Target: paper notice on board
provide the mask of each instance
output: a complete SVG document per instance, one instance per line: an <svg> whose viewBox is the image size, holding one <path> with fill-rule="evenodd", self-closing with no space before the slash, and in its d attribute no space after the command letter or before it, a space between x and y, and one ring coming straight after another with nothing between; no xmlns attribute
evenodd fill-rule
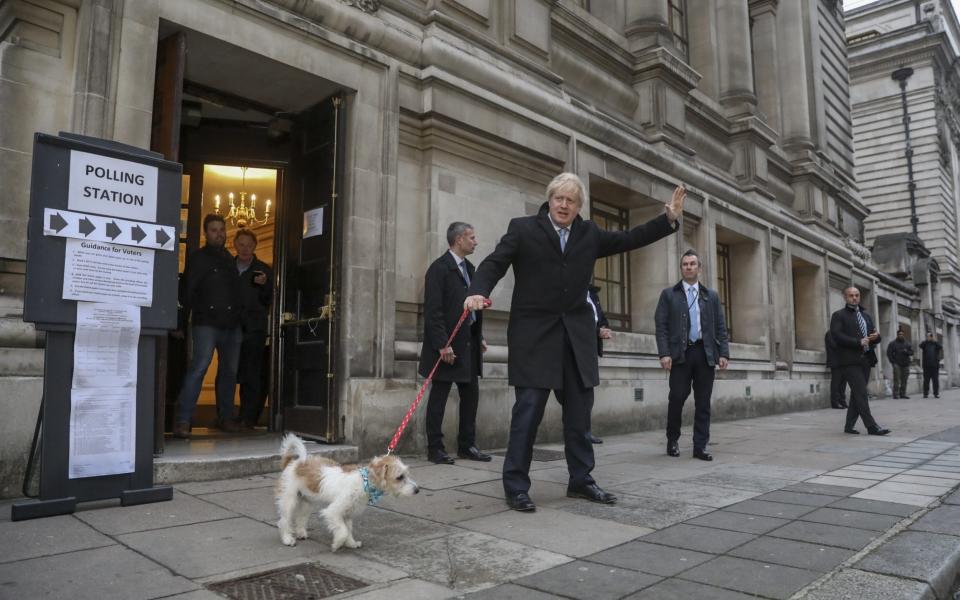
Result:
<svg viewBox="0 0 960 600"><path fill-rule="evenodd" d="M132 305L116 305L86 302L78 302L77 307L73 383L73 388L105 388L136 387L138 348L141 307Z"/></svg>
<svg viewBox="0 0 960 600"><path fill-rule="evenodd" d="M63 278L63 299L83 301L132 304L151 307L153 296L153 279L155 251L151 249L137 248L107 243L67 238Z"/></svg>
<svg viewBox="0 0 960 600"><path fill-rule="evenodd" d="M71 393L69 456L69 479L135 472L136 387L131 387L117 388L74 388Z"/></svg>
<svg viewBox="0 0 960 600"><path fill-rule="evenodd" d="M302 237L305 239L311 237L319 236L323 234L323 225L324 207L313 209L304 212L304 232Z"/></svg>

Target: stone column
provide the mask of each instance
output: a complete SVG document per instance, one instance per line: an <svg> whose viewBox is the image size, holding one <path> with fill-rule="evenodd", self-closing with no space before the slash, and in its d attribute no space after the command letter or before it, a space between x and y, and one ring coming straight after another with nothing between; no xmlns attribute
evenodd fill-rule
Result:
<svg viewBox="0 0 960 600"><path fill-rule="evenodd" d="M667 0L625 0L625 14L626 28L625 33L630 41L631 50L635 51L645 48L668 45L672 45L672 35L668 25L669 9Z"/></svg>
<svg viewBox="0 0 960 600"><path fill-rule="evenodd" d="M117 0L91 0L80 12L79 45L72 125L72 132L98 137L111 138L113 133L113 117L115 102L116 80L114 74L115 60L120 50L120 22L123 10L123 3Z"/></svg>
<svg viewBox="0 0 960 600"><path fill-rule="evenodd" d="M753 81L753 64L751 52L748 0L716 0L717 38L723 42L719 45L719 72L718 99L725 108L728 116L751 114L756 104Z"/></svg>
<svg viewBox="0 0 960 600"><path fill-rule="evenodd" d="M778 0L750 0L750 17L753 21L752 31L753 53L757 102L758 109L766 118L767 125L777 132L781 132L780 113L779 73L777 63L777 30L776 17Z"/></svg>
<svg viewBox="0 0 960 600"><path fill-rule="evenodd" d="M804 34L804 17L801 2L793 0L779 4L776 15L777 33L777 68L779 75L779 89L781 101L781 146L789 152L800 152L813 148L811 133L808 64Z"/></svg>

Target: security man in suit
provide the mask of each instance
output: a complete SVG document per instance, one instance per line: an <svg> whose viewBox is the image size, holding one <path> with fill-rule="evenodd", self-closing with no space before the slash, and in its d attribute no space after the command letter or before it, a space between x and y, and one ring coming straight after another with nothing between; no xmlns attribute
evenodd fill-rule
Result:
<svg viewBox="0 0 960 600"><path fill-rule="evenodd" d="M693 442L693 457L705 461L714 460L706 448L709 441L710 405L716 367L727 369L729 358L728 336L723 313L717 292L699 283L701 265L699 257L694 250L687 250L681 258L681 281L661 292L655 315L657 347L662 367L669 372L668 416L666 433L667 439L667 454L676 457L680 455L678 443L680 432L683 406L693 388L695 405Z"/></svg>
<svg viewBox="0 0 960 600"><path fill-rule="evenodd" d="M590 405L599 377L595 320L585 299L596 259L648 245L676 231L686 191L679 186L665 207L665 214L628 231L606 231L579 216L585 196L584 185L574 173L563 173L552 179L546 190L547 200L536 215L514 218L492 253L478 267L463 308L480 311L494 287L512 265L515 279L508 331L509 383L514 386L516 399L512 413L507 453L503 468L503 483L507 504L511 509L530 512L536 508L529 496L530 481L529 474L534 442L551 389L562 406L565 450L569 475L567 496L608 504L616 503L616 497L600 488L590 474L594 467L593 445L585 438L590 426Z"/></svg>
<svg viewBox="0 0 960 600"><path fill-rule="evenodd" d="M846 306L834 312L831 318L830 333L837 347L837 364L843 371L843 375L850 388L849 406L847 411L844 432L850 434L860 434L854 427L858 418L862 420L870 435L889 435L890 430L879 426L872 416L867 397L867 385L870 369L878 363L875 348L881 341L879 333L875 329L873 321L860 304L860 291L854 285L843 290Z"/></svg>
<svg viewBox="0 0 960 600"><path fill-rule="evenodd" d="M491 461L491 456L480 451L475 443L476 429L475 425L479 394L478 377L482 376L482 355L487 348L482 336L482 313L474 312L469 315L451 344L447 347L447 341L462 314L462 305L469 285L474 273L474 266L466 257L474 252L478 244L473 226L463 222L452 222L446 232L449 250L434 261L426 271L424 293L424 329L419 371L422 376L427 377L438 357L441 361L435 374L427 404L426 419L428 459L436 464L454 464L454 459L446 453L443 442L442 425L446 403L452 384L456 383L460 397L457 454L460 458L486 462Z"/></svg>

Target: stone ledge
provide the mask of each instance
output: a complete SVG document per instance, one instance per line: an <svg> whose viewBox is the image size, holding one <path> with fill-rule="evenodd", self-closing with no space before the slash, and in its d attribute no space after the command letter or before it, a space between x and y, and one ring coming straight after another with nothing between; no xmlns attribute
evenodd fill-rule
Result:
<svg viewBox="0 0 960 600"><path fill-rule="evenodd" d="M168 484L197 481L207 481L238 478L265 474L278 473L280 469L280 454L276 452L266 452L245 456L220 457L208 455L184 457L168 457L162 456L154 459L154 484ZM349 463L358 461L358 447L345 445L316 446L310 445L308 451L311 456L321 456L342 463Z"/></svg>

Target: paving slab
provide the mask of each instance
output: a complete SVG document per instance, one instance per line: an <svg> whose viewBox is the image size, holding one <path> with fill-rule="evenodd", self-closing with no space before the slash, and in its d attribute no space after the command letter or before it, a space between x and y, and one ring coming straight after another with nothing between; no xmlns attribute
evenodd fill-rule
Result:
<svg viewBox="0 0 960 600"><path fill-rule="evenodd" d="M456 529L451 526L369 506L354 522L355 538L363 542L363 550L385 548L401 542L432 539L453 533ZM330 541L329 534L316 517L311 522L310 538L323 542L326 548Z"/></svg>
<svg viewBox="0 0 960 600"><path fill-rule="evenodd" d="M461 598L473 600L564 600L561 596L550 594L533 589L513 584L505 584L477 592L464 595L458 595L457 598Z"/></svg>
<svg viewBox="0 0 960 600"><path fill-rule="evenodd" d="M39 557L12 563L0 564L0 597L25 599L40 598L69 598L73 600L102 600L107 599L130 600L157 598L200 589L198 585L161 567L146 558L119 545L81 550L50 556Z"/></svg>
<svg viewBox="0 0 960 600"><path fill-rule="evenodd" d="M766 563L773 563L816 571L827 572L833 569L854 554L853 550L831 547L792 540L763 536L728 552L733 556L750 559Z"/></svg>
<svg viewBox="0 0 960 600"><path fill-rule="evenodd" d="M844 468L826 473L825 476L834 477L864 479L875 481L881 481L892 477L893 475L889 473L882 473Z"/></svg>
<svg viewBox="0 0 960 600"><path fill-rule="evenodd" d="M239 569L263 566L290 559L311 557L329 551L327 543L321 544L309 539L299 541L295 547L283 546L276 528L251 519L241 517L232 519L120 535L118 539L124 544L177 573L190 578L199 578Z"/></svg>
<svg viewBox="0 0 960 600"><path fill-rule="evenodd" d="M698 599L721 600L755 600L755 596L698 583L676 579L669 579L629 596L623 600L689 600Z"/></svg>
<svg viewBox="0 0 960 600"><path fill-rule="evenodd" d="M755 538L755 535L739 532L722 530L681 523L645 536L642 541L691 550L710 553L722 553L747 542Z"/></svg>
<svg viewBox="0 0 960 600"><path fill-rule="evenodd" d="M384 583L407 578L411 574L380 562L369 559L361 553L351 552L341 552L327 553L311 558L311 562L318 563L330 568L336 572L356 579L372 583Z"/></svg>
<svg viewBox="0 0 960 600"><path fill-rule="evenodd" d="M3 550L0 554L0 563L3 563L42 556L112 545L116 542L71 515L57 516L33 520L0 522L0 537L3 541Z"/></svg>
<svg viewBox="0 0 960 600"><path fill-rule="evenodd" d="M935 477L952 481L955 483L960 482L960 473L936 470L925 466L922 466L917 468L905 471L901 474L908 475L913 475L929 477Z"/></svg>
<svg viewBox="0 0 960 600"><path fill-rule="evenodd" d="M483 481L498 480L503 479L499 473L453 465L441 465L431 464L427 466L411 468L410 475L418 484L421 488L435 490L461 486Z"/></svg>
<svg viewBox="0 0 960 600"><path fill-rule="evenodd" d="M821 494L781 491L775 491L755 497L755 499L764 501L775 502L779 502L789 504L796 504L815 507L824 506L833 502L836 500L836 496Z"/></svg>
<svg viewBox="0 0 960 600"><path fill-rule="evenodd" d="M699 484L726 487L735 489L760 493L776 490L792 484L793 480L766 477L744 473L726 472L712 472L689 478L684 481Z"/></svg>
<svg viewBox="0 0 960 600"><path fill-rule="evenodd" d="M210 481L192 482L180 483L173 485L175 489L187 494L196 495L265 487L274 487L277 482L277 474L260 475L241 478Z"/></svg>
<svg viewBox="0 0 960 600"><path fill-rule="evenodd" d="M689 502L694 501L699 505L720 508L756 496L758 492L740 490L718 486L698 484L683 480L675 481L649 480L622 484L616 484L609 486L611 491L638 496L642 496L682 502Z"/></svg>
<svg viewBox="0 0 960 600"><path fill-rule="evenodd" d="M953 479L940 477L920 471L911 471L891 477L888 481L894 483L918 484L923 485L937 487L952 488L960 485L960 479Z"/></svg>
<svg viewBox="0 0 960 600"><path fill-rule="evenodd" d="M114 506L89 510L82 505L75 514L76 518L84 522L105 534L114 535L208 521L212 521L237 517L237 513L223 508L217 505L174 490L173 499L169 501L130 506Z"/></svg>
<svg viewBox="0 0 960 600"><path fill-rule="evenodd" d="M550 593L561 594L566 597L585 600L616 600L661 581L661 577L632 570L582 561L575 561L518 579L515 583Z"/></svg>
<svg viewBox="0 0 960 600"><path fill-rule="evenodd" d="M860 487L851 487L828 484L813 483L807 481L784 487L782 491L806 493L822 495L837 496L842 497L855 493L861 489Z"/></svg>
<svg viewBox="0 0 960 600"><path fill-rule="evenodd" d="M910 525L909 529L914 530L945 534L956 536L960 536L960 506L949 505L946 505L935 508Z"/></svg>
<svg viewBox="0 0 960 600"><path fill-rule="evenodd" d="M813 511L801 517L800 520L833 525L837 525L881 532L887 531L899 522L903 517L874 513L876 512L864 512L829 506Z"/></svg>
<svg viewBox="0 0 960 600"><path fill-rule="evenodd" d="M866 571L921 580L927 582L939 598L948 598L960 563L960 541L957 537L918 531L904 531L892 537L855 564L856 568Z"/></svg>
<svg viewBox="0 0 960 600"><path fill-rule="evenodd" d="M182 594L178 594L171 596L163 596L164 600L223 600L223 596L220 595L205 589L201 589L193 592L189 592Z"/></svg>
<svg viewBox="0 0 960 600"><path fill-rule="evenodd" d="M209 493L198 497L198 501L204 502L211 506L218 506L235 514L243 515L268 524L276 524L279 518L277 510L274 489L270 487L260 487Z"/></svg>
<svg viewBox="0 0 960 600"><path fill-rule="evenodd" d="M796 591L820 577L822 573L815 571L727 556L722 556L683 573L680 578L775 599L787 599Z"/></svg>
<svg viewBox="0 0 960 600"><path fill-rule="evenodd" d="M651 532L651 529L624 525L606 520L586 517L555 509L539 507L534 513L524 513L509 511L461 522L460 527L514 541L523 544L569 556L580 557L632 540Z"/></svg>
<svg viewBox="0 0 960 600"><path fill-rule="evenodd" d="M796 504L789 504L777 502L772 502L760 500L747 500L728 506L723 509L727 511L739 512L752 515L766 516L787 519L794 519L815 509L815 507Z"/></svg>
<svg viewBox="0 0 960 600"><path fill-rule="evenodd" d="M484 534L470 531L457 531L449 535L434 539L402 541L389 547L378 546L375 550L363 552L364 556L413 574L420 578L462 592L476 591L547 569L570 561L569 557Z"/></svg>
<svg viewBox="0 0 960 600"><path fill-rule="evenodd" d="M911 464L897 463L885 461L869 460L871 461L865 461L859 464L870 466L874 466L891 468L895 468L903 470L914 468L916 465Z"/></svg>
<svg viewBox="0 0 960 600"><path fill-rule="evenodd" d="M612 521L623 524L652 529L661 529L715 510L715 508L680 502L620 494L616 505L605 505L574 499L569 499L549 505L552 508L584 516Z"/></svg>
<svg viewBox="0 0 960 600"><path fill-rule="evenodd" d="M952 493L948 496L943 499L943 504L949 504L956 505L960 504L960 490L959 490Z"/></svg>
<svg viewBox="0 0 960 600"><path fill-rule="evenodd" d="M833 525L799 521L795 521L767 534L771 536L855 550L861 549L878 536L877 532Z"/></svg>
<svg viewBox="0 0 960 600"><path fill-rule="evenodd" d="M365 592L361 590L356 594L348 596L352 600L422 600L426 599L435 600L441 600L459 595L456 591L438 584L417 579L407 579L403 581L387 584L382 587Z"/></svg>
<svg viewBox="0 0 960 600"><path fill-rule="evenodd" d="M872 600L936 600L931 589L926 583L867 572L856 569L844 569L821 585L806 594L803 600L860 600L868 598Z"/></svg>
<svg viewBox="0 0 960 600"><path fill-rule="evenodd" d="M714 555L678 548L667 547L642 541L634 541L585 557L589 561L653 574L665 577L671 577L697 565L712 559Z"/></svg>
<svg viewBox="0 0 960 600"><path fill-rule="evenodd" d="M862 478L844 477L826 475L810 479L809 483L838 486L851 487L862 489L869 487L877 481Z"/></svg>
<svg viewBox="0 0 960 600"><path fill-rule="evenodd" d="M869 500L878 500L891 503L906 504L912 505L918 507L926 507L936 501L937 496L895 492L887 490L874 488L868 488L850 497Z"/></svg>
<svg viewBox="0 0 960 600"><path fill-rule="evenodd" d="M379 508L442 523L452 523L509 510L503 499L464 492L456 489L445 489L443 490L423 490L413 498L398 498L386 497L378 504Z"/></svg>
<svg viewBox="0 0 960 600"><path fill-rule="evenodd" d="M872 486L876 489L901 493L911 493L923 495L927 495L940 496L952 490L954 486L949 483L939 485L912 483L904 483L889 481L885 481Z"/></svg>
<svg viewBox="0 0 960 600"><path fill-rule="evenodd" d="M566 496L566 483L562 484L542 481L533 481L529 493L534 502L539 506L550 506L555 503L569 500ZM497 499L506 507L505 497L501 480L498 479L454 488L463 492L482 495Z"/></svg>
<svg viewBox="0 0 960 600"><path fill-rule="evenodd" d="M762 534L779 527L789 522L785 519L765 516L752 515L724 510L719 510L686 521L687 524L755 534Z"/></svg>
<svg viewBox="0 0 960 600"><path fill-rule="evenodd" d="M891 474L891 475L900 473L906 471L902 468L880 467L862 464L845 465L844 470L855 471L865 471L870 472Z"/></svg>

